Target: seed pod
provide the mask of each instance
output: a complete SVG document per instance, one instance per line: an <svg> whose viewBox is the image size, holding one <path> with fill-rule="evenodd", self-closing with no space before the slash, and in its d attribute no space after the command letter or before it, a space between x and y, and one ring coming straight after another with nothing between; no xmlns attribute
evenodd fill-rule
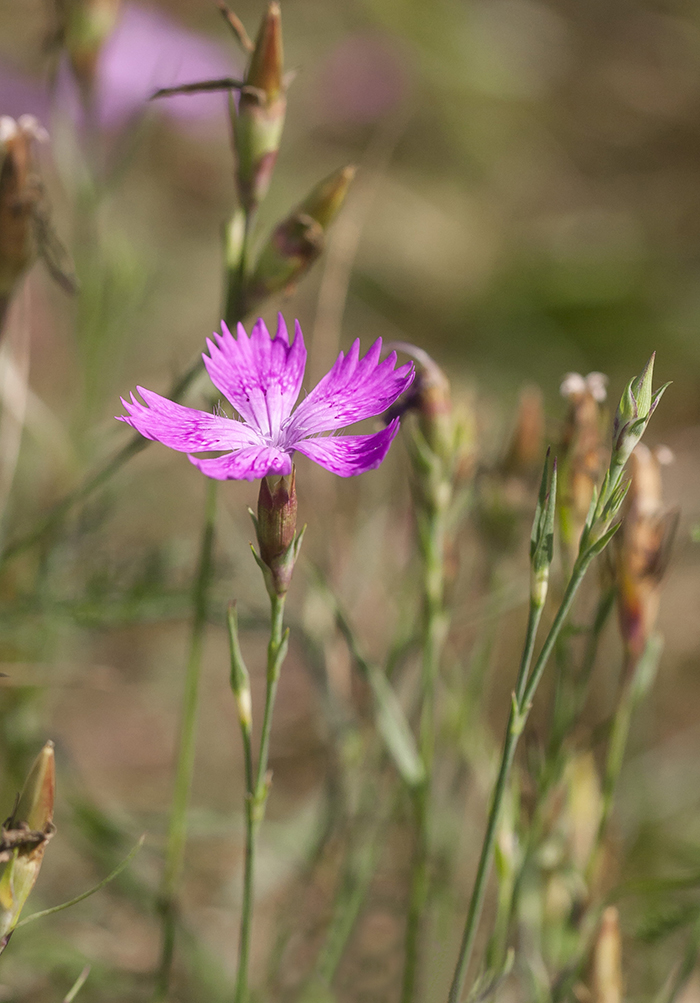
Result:
<svg viewBox="0 0 700 1003"><path fill-rule="evenodd" d="M356 170L355 166L347 166L330 175L316 186L302 203L277 225L260 255L248 284L246 309L247 313L269 296L280 291L289 291L308 270L323 251L327 230L341 208Z"/></svg>

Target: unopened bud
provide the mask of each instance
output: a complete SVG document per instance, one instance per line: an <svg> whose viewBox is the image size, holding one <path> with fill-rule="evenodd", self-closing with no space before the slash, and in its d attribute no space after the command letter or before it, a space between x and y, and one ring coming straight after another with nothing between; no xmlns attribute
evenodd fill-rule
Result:
<svg viewBox="0 0 700 1003"><path fill-rule="evenodd" d="M258 502L258 534L261 559L270 566L286 552L295 535L297 515L297 500L295 486L295 468L290 475L278 477L269 476L262 479Z"/></svg>
<svg viewBox="0 0 700 1003"><path fill-rule="evenodd" d="M533 607L541 609L546 602L549 580L549 571L553 559L554 531L557 491L557 459L553 459L550 477L549 449L545 461L531 535L530 548L531 583L530 601Z"/></svg>
<svg viewBox="0 0 700 1003"><path fill-rule="evenodd" d="M592 999L593 1003L622 1003L622 977L621 940L619 926L619 916L617 908L610 906L604 910L593 951L591 981Z"/></svg>
<svg viewBox="0 0 700 1003"><path fill-rule="evenodd" d="M64 21L61 27L64 44L74 73L82 92L88 96L94 88L98 57L104 44L111 34L117 22L121 0L66 0L61 6L64 13Z"/></svg>
<svg viewBox="0 0 700 1003"><path fill-rule="evenodd" d="M23 115L17 121L7 116L0 117L0 324L3 318L16 283L34 261L38 252L34 220L36 207L41 197L41 187L35 169L33 147L35 141L45 141L48 137L46 132L32 115Z"/></svg>
<svg viewBox="0 0 700 1003"><path fill-rule="evenodd" d="M630 382L625 389L616 412L613 424L613 454L610 468L617 473L621 471L644 432L652 415L669 384L666 384L653 394L652 387L655 353L653 353L641 374Z"/></svg>
<svg viewBox="0 0 700 1003"><path fill-rule="evenodd" d="M280 6L277 0L271 0L258 34L237 106L232 105L234 140L238 164L237 171L240 201L247 212L253 210L267 193L278 152L286 113L286 104Z"/></svg>
<svg viewBox="0 0 700 1003"><path fill-rule="evenodd" d="M268 476L261 480L256 525L257 538L260 550L259 561L264 572L267 588L271 595L283 596L289 588L301 540L296 534L297 508L297 499L295 487L295 466L291 474L281 477Z"/></svg>
<svg viewBox="0 0 700 1003"><path fill-rule="evenodd" d="M342 206L356 170L352 165L335 172L315 187L306 199L291 212L274 230L261 252L248 286L247 303L247 312L267 297L277 292L289 290L308 270L324 249L327 230Z"/></svg>
<svg viewBox="0 0 700 1003"><path fill-rule="evenodd" d="M4 948L19 919L21 912L38 876L47 843L54 831L53 820L55 789L55 767L53 742L47 742L34 763L26 781L16 808L2 828L0 836L0 936L0 951Z"/></svg>

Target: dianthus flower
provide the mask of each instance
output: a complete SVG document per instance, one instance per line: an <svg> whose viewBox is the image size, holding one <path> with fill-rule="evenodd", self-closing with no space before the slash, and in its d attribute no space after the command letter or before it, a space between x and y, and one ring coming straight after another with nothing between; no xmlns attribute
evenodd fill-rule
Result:
<svg viewBox="0 0 700 1003"><path fill-rule="evenodd" d="M239 418L204 412L177 404L151 391L136 387L145 404L141 404L132 393L130 402L121 400L129 415L119 417L146 437L183 452L228 451L222 456L201 459L190 454L189 460L206 475L219 480L263 478L267 475L289 475L292 470L292 456L296 450L339 476L353 476L375 468L383 461L400 425L398 417L378 433L356 435L324 436L359 421L383 413L410 385L415 375L412 362L395 369L396 353L392 353L380 363L382 343L379 338L362 359L357 339L346 356L342 351L332 368L294 410L301 390L307 354L300 325L296 322L294 340L290 346L286 325L280 314L276 337L271 337L262 319L256 322L249 337L240 323L235 339L222 321L222 332L207 340L209 355L203 354L204 364L215 387L229 400Z"/></svg>

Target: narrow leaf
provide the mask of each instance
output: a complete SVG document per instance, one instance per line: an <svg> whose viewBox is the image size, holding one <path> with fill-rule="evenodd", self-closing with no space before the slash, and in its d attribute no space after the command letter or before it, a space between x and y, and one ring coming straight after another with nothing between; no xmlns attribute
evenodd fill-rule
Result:
<svg viewBox="0 0 700 1003"><path fill-rule="evenodd" d="M244 86L244 82L231 78L221 78L212 80L197 82L166 88L161 88L152 94L150 100L156 99L169 96L200 92L223 91L240 89Z"/></svg>
<svg viewBox="0 0 700 1003"><path fill-rule="evenodd" d="M15 930L36 920L64 910L90 897L118 877L121 873L131 862L141 848L145 839L145 833L127 856L106 878L87 891L59 905L32 914L17 922Z"/></svg>

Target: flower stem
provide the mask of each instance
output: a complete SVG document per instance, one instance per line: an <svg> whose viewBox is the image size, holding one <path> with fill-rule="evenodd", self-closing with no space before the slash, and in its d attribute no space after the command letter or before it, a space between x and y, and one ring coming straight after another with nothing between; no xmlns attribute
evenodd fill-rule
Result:
<svg viewBox="0 0 700 1003"><path fill-rule="evenodd" d="M248 1003L248 972L254 898L254 872L257 832L263 819L270 784L268 765L272 720L277 689L282 665L287 651L287 634L283 626L285 596L272 595L271 600L271 627L267 658L267 685L257 773L253 771L252 754L246 751L246 770L248 790L246 800L246 839L243 894L240 930L238 972L234 999L235 1003Z"/></svg>
<svg viewBox="0 0 700 1003"><path fill-rule="evenodd" d="M250 248L250 239L252 232L254 220L254 212L249 209L243 209L243 228L242 237L238 253L238 260L229 263L224 316L228 326L232 327L246 314L246 302L248 290L248 264Z"/></svg>
<svg viewBox="0 0 700 1003"><path fill-rule="evenodd" d="M422 646L422 696L419 741L419 750L425 773L425 780L413 793L416 840L412 864L405 942L405 957L401 999L402 1003L411 1003L415 996L419 965L419 948L425 910L429 893L429 877L431 776L435 742L435 691L442 652L447 631L447 618L444 608L444 556L445 540L444 519L440 510L433 510L426 520L425 531L421 535L424 581L424 616Z"/></svg>
<svg viewBox="0 0 700 1003"><path fill-rule="evenodd" d="M159 910L162 920L162 944L160 965L157 977L155 1000L164 1000L167 996L173 957L178 889L182 872L187 834L187 816L194 765L196 730L203 642L207 615L208 588L211 576L215 521L217 480L208 481L204 524L201 541L198 570L193 595L193 621L182 703L176 772L165 857L165 867L159 899Z"/></svg>
<svg viewBox="0 0 700 1003"><path fill-rule="evenodd" d="M550 791L560 775L562 766L562 750L565 737L573 729L583 710L588 694L588 687L595 664L601 635L610 615L614 600L614 588L606 588L600 598L588 634L588 638L580 667L571 683L571 693L562 697L555 704L550 738L537 789L534 812L529 828L522 860L515 878L505 921L502 929L495 938L491 953L496 967L505 959L508 938L529 868L542 838L543 812Z"/></svg>
<svg viewBox="0 0 700 1003"><path fill-rule="evenodd" d="M519 737L527 720L535 692L592 556L585 555L577 560L559 608L531 674L529 673L542 607L531 603L525 642L506 732L499 771L490 811L454 976L448 997L449 1003L458 1003L462 994L486 891L493 855L499 820Z"/></svg>

